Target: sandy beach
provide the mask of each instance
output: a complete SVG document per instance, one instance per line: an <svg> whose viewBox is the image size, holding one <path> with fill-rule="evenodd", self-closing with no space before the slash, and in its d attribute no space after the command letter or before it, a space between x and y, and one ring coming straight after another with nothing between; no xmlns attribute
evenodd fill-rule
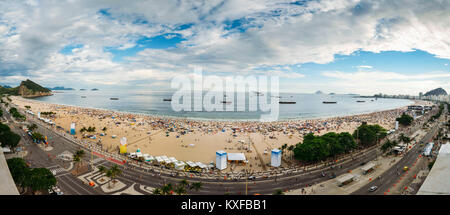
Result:
<svg viewBox="0 0 450 215"><path fill-rule="evenodd" d="M51 119L55 124L55 128L69 132L71 123L76 123L76 138L99 144L105 150L111 152L118 152L121 137L127 137L128 152L134 152L138 149L153 156L163 156L174 157L178 160L185 161L201 162L208 164L215 161L215 151L222 150L229 152L243 152L249 162L247 166L256 171L263 170L265 164L270 163L270 150L280 148L283 144L294 145L302 141L303 136L311 132L322 134L329 132L352 132L364 121L370 124L379 124L387 129L393 129L395 125L395 118L405 111L406 107L366 114L323 119L282 121L266 123L259 122L217 121L202 121L189 119L153 117L155 116L116 112L112 111L52 104L18 97L11 97L14 104L25 110L25 106L31 106L30 111L36 113L41 112L54 112L55 114ZM291 152L286 150L284 160L288 162L282 162L283 167L289 165ZM88 132L80 133L80 128L96 127L96 132ZM232 165L227 171L236 171L245 167ZM421 101L416 101L416 105L424 105L428 103ZM97 139L82 138L88 135ZM101 130L106 127L106 131Z"/></svg>

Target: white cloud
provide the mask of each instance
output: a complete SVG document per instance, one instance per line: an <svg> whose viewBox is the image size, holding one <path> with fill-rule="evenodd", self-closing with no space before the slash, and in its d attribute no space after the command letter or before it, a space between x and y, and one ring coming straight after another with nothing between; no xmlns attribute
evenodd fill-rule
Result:
<svg viewBox="0 0 450 215"><path fill-rule="evenodd" d="M125 85L139 81L163 80L176 74L191 72L193 67L200 66L209 74L224 73L251 74L261 67L272 67L279 76L290 78L304 78L303 74L293 72L285 65L296 65L300 67L302 63L313 62L322 64L334 61L335 54L348 55L358 50L375 52L388 51L412 51L418 49L428 52L440 58L450 59L450 30L449 1L433 0L428 1L414 0L393 1L389 0L368 1L364 0L333 0L311 1L300 7L286 0L273 1L263 0L241 1L237 0L223 1L167 1L163 0L143 1L102 0L98 1L0 1L0 76L13 80L17 77L29 77L49 83L57 81L70 85L76 80L88 84L116 84ZM125 57L126 62L114 62L112 54L104 50L107 46L123 50L134 47L138 38L156 36L166 33L178 33L187 39L174 48L162 50L152 49L143 50L135 56ZM344 80L401 80L435 79L449 76L437 74L412 78L407 75L394 73L330 73L326 75ZM225 28L224 20L230 22L239 18L246 31ZM84 44L82 48L72 50L74 55L63 55L58 51L69 44ZM189 23L193 24L191 28L180 30L175 27ZM98 14L99 9L107 9L108 17ZM393 89L377 82L379 89ZM360 65L359 69L374 69L370 66ZM380 79L379 75L390 77ZM143 20L144 24L136 21Z"/></svg>

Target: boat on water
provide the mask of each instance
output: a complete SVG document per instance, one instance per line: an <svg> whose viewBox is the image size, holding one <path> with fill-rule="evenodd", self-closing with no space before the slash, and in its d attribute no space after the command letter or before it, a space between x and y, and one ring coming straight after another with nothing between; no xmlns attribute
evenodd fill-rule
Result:
<svg viewBox="0 0 450 215"><path fill-rule="evenodd" d="M165 98L165 99L162 100L164 101L171 101L173 100L169 98Z"/></svg>
<svg viewBox="0 0 450 215"><path fill-rule="evenodd" d="M86 98L86 96L81 96L81 98Z"/></svg>
<svg viewBox="0 0 450 215"><path fill-rule="evenodd" d="M258 96L264 96L264 94L260 92L256 91L254 93Z"/></svg>
<svg viewBox="0 0 450 215"><path fill-rule="evenodd" d="M292 101L279 101L279 104L296 104L296 102Z"/></svg>
<svg viewBox="0 0 450 215"><path fill-rule="evenodd" d="M330 101L323 101L323 104L335 104L338 102Z"/></svg>
<svg viewBox="0 0 450 215"><path fill-rule="evenodd" d="M119 100L119 98L110 98L110 100Z"/></svg>
<svg viewBox="0 0 450 215"><path fill-rule="evenodd" d="M358 103L366 102L364 100L357 100Z"/></svg>
<svg viewBox="0 0 450 215"><path fill-rule="evenodd" d="M220 103L227 104L231 104L231 101L223 101Z"/></svg>

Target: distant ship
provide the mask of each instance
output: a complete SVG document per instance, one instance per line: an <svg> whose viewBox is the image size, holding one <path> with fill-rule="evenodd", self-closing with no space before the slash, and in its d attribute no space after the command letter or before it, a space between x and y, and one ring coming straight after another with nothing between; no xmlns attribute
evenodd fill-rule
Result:
<svg viewBox="0 0 450 215"><path fill-rule="evenodd" d="M279 101L279 104L296 104L296 102L292 101Z"/></svg>
<svg viewBox="0 0 450 215"><path fill-rule="evenodd" d="M360 100L356 101L359 103L366 102L364 100Z"/></svg>
<svg viewBox="0 0 450 215"><path fill-rule="evenodd" d="M164 101L171 101L173 100L169 98L165 98L165 99L162 100Z"/></svg>
<svg viewBox="0 0 450 215"><path fill-rule="evenodd" d="M222 101L221 103L227 104L231 104L231 101Z"/></svg>
<svg viewBox="0 0 450 215"><path fill-rule="evenodd" d="M330 101L323 101L323 104L335 104L338 102Z"/></svg>
<svg viewBox="0 0 450 215"><path fill-rule="evenodd" d="M119 98L110 98L110 100L119 100Z"/></svg>
<svg viewBox="0 0 450 215"><path fill-rule="evenodd" d="M81 98L86 98L86 96L81 96Z"/></svg>

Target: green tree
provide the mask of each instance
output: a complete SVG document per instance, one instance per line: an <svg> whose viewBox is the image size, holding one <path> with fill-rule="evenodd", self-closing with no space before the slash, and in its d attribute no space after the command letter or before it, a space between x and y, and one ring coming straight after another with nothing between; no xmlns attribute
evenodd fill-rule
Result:
<svg viewBox="0 0 450 215"><path fill-rule="evenodd" d="M184 186L181 184L180 184L175 188L175 192L177 195L181 195L186 194L186 190L185 186Z"/></svg>
<svg viewBox="0 0 450 215"><path fill-rule="evenodd" d="M173 189L173 185L170 183L163 185L161 189L163 195L167 195L171 194L171 192Z"/></svg>
<svg viewBox="0 0 450 215"><path fill-rule="evenodd" d="M105 173L109 170L107 168L103 166L99 166L98 168L99 172L104 174Z"/></svg>
<svg viewBox="0 0 450 215"><path fill-rule="evenodd" d="M79 150L77 151L76 151L73 157L73 161L75 162L77 175L79 174L79 165L80 165L85 154L84 150Z"/></svg>
<svg viewBox="0 0 450 215"><path fill-rule="evenodd" d="M116 177L122 174L122 172L119 168L118 165L116 165L112 166L107 172L106 174L110 179L110 183L111 181L113 182L113 186L115 185L115 181Z"/></svg>
<svg viewBox="0 0 450 215"><path fill-rule="evenodd" d="M161 195L162 193L161 189L157 188L155 188L152 193L154 195Z"/></svg>
<svg viewBox="0 0 450 215"><path fill-rule="evenodd" d="M279 189L275 190L276 191L272 194L275 195L284 195L284 192L280 189Z"/></svg>
<svg viewBox="0 0 450 215"><path fill-rule="evenodd" d="M38 141L38 142L46 140L45 139L45 137L41 134L37 132L33 132L31 137L33 138L31 139Z"/></svg>
<svg viewBox="0 0 450 215"><path fill-rule="evenodd" d="M21 158L12 158L7 160L7 164L12 177L14 181L21 189L25 189L27 185L27 181L29 177L30 173L30 170L28 166L25 161Z"/></svg>
<svg viewBox="0 0 450 215"><path fill-rule="evenodd" d="M28 126L28 130L33 131L38 128L36 124L32 123L34 124Z"/></svg>
<svg viewBox="0 0 450 215"><path fill-rule="evenodd" d="M12 149L14 151L21 139L20 135L19 135L15 133L10 130L9 126L8 126L4 124L0 123L0 142L2 147L8 147Z"/></svg>
<svg viewBox="0 0 450 215"><path fill-rule="evenodd" d="M412 125L411 124L413 121L414 120L413 117L410 116L404 113L401 116L401 117L395 119L399 122L399 124L406 126Z"/></svg>
<svg viewBox="0 0 450 215"><path fill-rule="evenodd" d="M399 141L409 144L408 143L412 142L411 141L411 139L403 133L401 133L399 137Z"/></svg>
<svg viewBox="0 0 450 215"><path fill-rule="evenodd" d="M196 191L200 190L201 189L203 185L202 182L195 182L191 184L190 189L192 189Z"/></svg>
<svg viewBox="0 0 450 215"><path fill-rule="evenodd" d="M377 124L373 125L369 125L365 124L360 126L354 131L353 136L362 146L370 146L374 145L383 138L387 135L387 130Z"/></svg>
<svg viewBox="0 0 450 215"><path fill-rule="evenodd" d="M51 187L56 185L56 179L54 175L53 175L51 171L45 168L35 168L30 171L30 176L28 181L27 179L27 184L29 188L31 188L34 194L38 191L46 190L51 188Z"/></svg>

